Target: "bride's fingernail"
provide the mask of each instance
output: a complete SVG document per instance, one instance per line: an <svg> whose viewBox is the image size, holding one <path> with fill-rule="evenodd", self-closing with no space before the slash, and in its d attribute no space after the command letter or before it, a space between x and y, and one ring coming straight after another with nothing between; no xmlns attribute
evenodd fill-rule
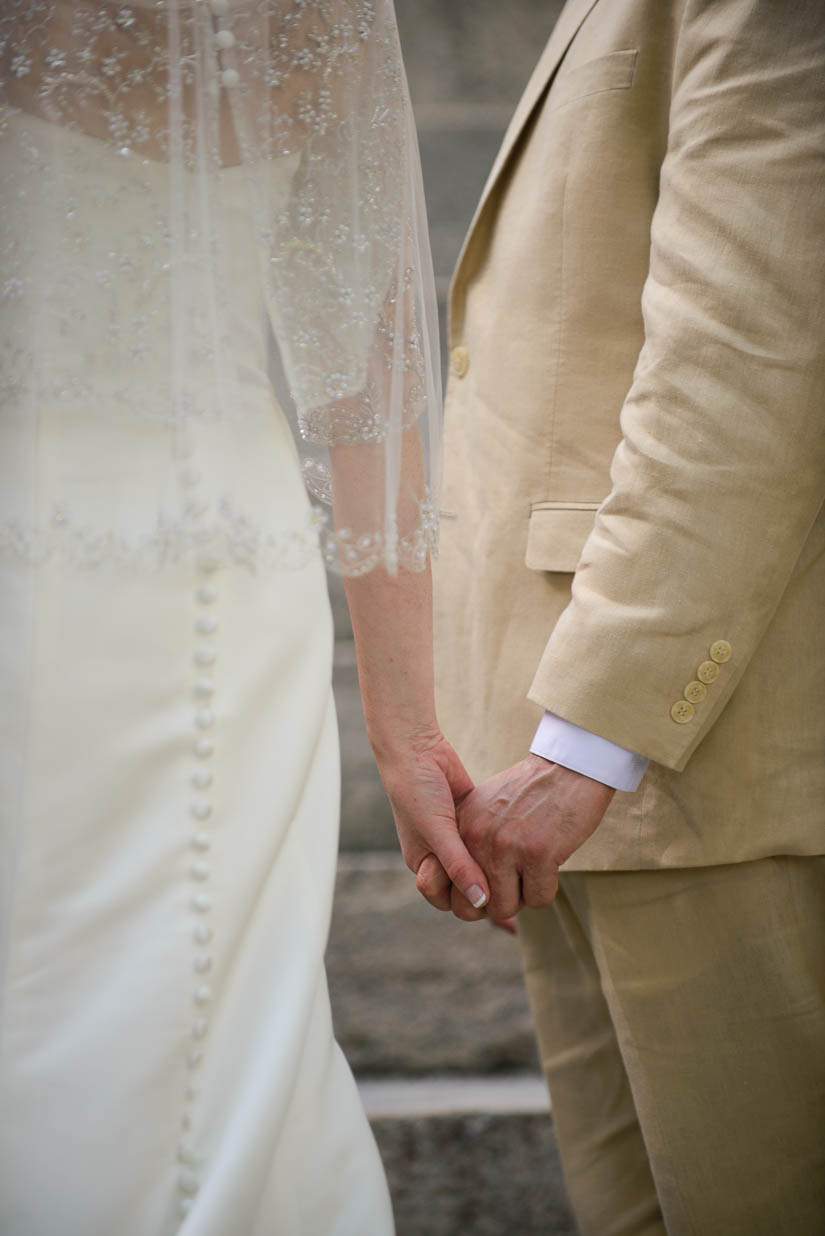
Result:
<svg viewBox="0 0 825 1236"><path fill-rule="evenodd" d="M487 902L487 896L480 886L474 885L467 890L467 897L474 908L480 908Z"/></svg>

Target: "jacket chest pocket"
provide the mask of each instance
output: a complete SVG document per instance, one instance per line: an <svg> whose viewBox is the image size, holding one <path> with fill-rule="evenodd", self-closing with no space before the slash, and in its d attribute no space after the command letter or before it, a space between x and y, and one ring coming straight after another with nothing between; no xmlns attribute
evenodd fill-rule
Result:
<svg viewBox="0 0 825 1236"><path fill-rule="evenodd" d="M600 502L558 503L548 502L533 505L529 521L525 564L530 570L571 573L576 571L583 547L592 529Z"/></svg>
<svg viewBox="0 0 825 1236"><path fill-rule="evenodd" d="M616 51L586 62L566 71L561 71L553 83L547 99L547 107L552 112L578 99L608 91L629 89L633 85L638 50L632 49Z"/></svg>

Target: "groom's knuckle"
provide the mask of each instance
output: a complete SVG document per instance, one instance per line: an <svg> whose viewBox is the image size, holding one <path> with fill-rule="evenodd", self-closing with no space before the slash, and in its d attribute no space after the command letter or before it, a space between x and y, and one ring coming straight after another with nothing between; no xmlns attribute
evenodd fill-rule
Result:
<svg viewBox="0 0 825 1236"><path fill-rule="evenodd" d="M528 868L535 868L541 863L544 857L545 849L545 843L542 837L530 837L525 839L522 845L522 853L525 863Z"/></svg>
<svg viewBox="0 0 825 1236"><path fill-rule="evenodd" d="M490 842L490 851L492 859L498 864L502 863L509 855L511 847L510 837L504 828L499 828L492 836Z"/></svg>
<svg viewBox="0 0 825 1236"><path fill-rule="evenodd" d="M541 899L539 904L539 908L551 905L555 898L557 890L557 882L554 878L552 881L545 881L542 885L539 891L539 895Z"/></svg>
<svg viewBox="0 0 825 1236"><path fill-rule="evenodd" d="M425 867L420 869L416 877L416 888L423 896L430 897L437 895L439 884L437 876L431 869Z"/></svg>

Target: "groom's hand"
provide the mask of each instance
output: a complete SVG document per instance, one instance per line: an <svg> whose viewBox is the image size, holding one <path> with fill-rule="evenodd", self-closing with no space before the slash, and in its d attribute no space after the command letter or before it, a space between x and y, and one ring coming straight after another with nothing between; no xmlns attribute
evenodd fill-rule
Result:
<svg viewBox="0 0 825 1236"><path fill-rule="evenodd" d="M599 782L532 754L514 766L488 779L461 800L458 811L459 829L468 849L487 875L491 896L483 911L475 910L454 887L451 900L454 914L468 922L485 916L497 921L510 919L524 906L539 908L550 904L557 893L558 869L598 827L615 791Z"/></svg>

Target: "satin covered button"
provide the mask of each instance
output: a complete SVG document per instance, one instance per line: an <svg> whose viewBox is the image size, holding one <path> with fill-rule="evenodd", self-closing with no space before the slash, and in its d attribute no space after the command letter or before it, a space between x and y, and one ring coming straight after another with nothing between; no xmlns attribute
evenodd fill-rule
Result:
<svg viewBox="0 0 825 1236"><path fill-rule="evenodd" d="M192 776L192 784L199 789L204 789L210 787L212 780L212 775L208 768L197 768Z"/></svg>
<svg viewBox="0 0 825 1236"><path fill-rule="evenodd" d="M231 48L235 45L235 37L230 30L219 30L215 37L215 41L218 48L222 50L227 50Z"/></svg>
<svg viewBox="0 0 825 1236"><path fill-rule="evenodd" d="M199 1187L199 1183L198 1178L194 1172L190 1170L183 1170L179 1175L179 1184L182 1191L188 1194L192 1194L196 1193Z"/></svg>
<svg viewBox="0 0 825 1236"><path fill-rule="evenodd" d="M197 589L196 598L200 604L207 605L214 603L217 598L217 591L212 585L203 585Z"/></svg>
<svg viewBox="0 0 825 1236"><path fill-rule="evenodd" d="M232 88L238 85L240 79L237 71L232 68L227 68L221 72L221 81L224 87L228 88Z"/></svg>
<svg viewBox="0 0 825 1236"><path fill-rule="evenodd" d="M195 628L198 633L208 635L214 633L217 628L217 619L211 614L203 614L198 617L195 624Z"/></svg>
<svg viewBox="0 0 825 1236"><path fill-rule="evenodd" d="M213 995L212 988L207 984L203 984L197 988L194 994L194 999L196 1004L201 1005L208 1004L211 1000Z"/></svg>
<svg viewBox="0 0 825 1236"><path fill-rule="evenodd" d="M201 759L205 759L210 757L214 750L214 745L210 739L202 738L197 740L194 746L194 752L197 757Z"/></svg>
<svg viewBox="0 0 825 1236"><path fill-rule="evenodd" d="M195 662L198 666L204 667L211 666L214 662L216 658L216 653L214 648L208 645L204 645L196 650L194 658Z"/></svg>
<svg viewBox="0 0 825 1236"><path fill-rule="evenodd" d="M201 913L205 913L209 911L211 907L211 898L205 893L199 893L192 899L192 903L195 909Z"/></svg>

